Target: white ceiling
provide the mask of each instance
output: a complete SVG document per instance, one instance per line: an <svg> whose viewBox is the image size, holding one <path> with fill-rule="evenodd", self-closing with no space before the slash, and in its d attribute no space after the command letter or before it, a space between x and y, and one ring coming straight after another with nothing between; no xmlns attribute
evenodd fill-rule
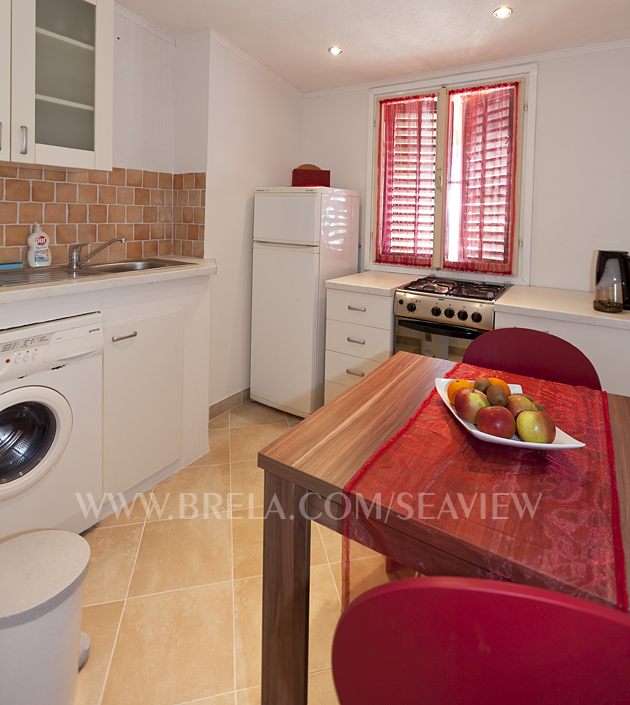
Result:
<svg viewBox="0 0 630 705"><path fill-rule="evenodd" d="M494 18L492 12L502 0L119 0L120 4L148 20L170 34L180 36L207 28L214 29L255 59L301 90L307 92L432 71L452 67L517 57L547 51L630 38L630 1L623 0L512 0L513 17L501 21ZM335 59L326 50L336 44L343 48L343 54Z"/></svg>

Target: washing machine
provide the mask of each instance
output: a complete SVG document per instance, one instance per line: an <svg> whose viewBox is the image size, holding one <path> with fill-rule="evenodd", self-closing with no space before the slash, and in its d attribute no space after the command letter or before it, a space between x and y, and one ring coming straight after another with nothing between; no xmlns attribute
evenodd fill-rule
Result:
<svg viewBox="0 0 630 705"><path fill-rule="evenodd" d="M27 530L43 528L61 528L79 532L95 523L102 498L102 370L103 330L101 314L97 312L0 331L0 537Z"/></svg>

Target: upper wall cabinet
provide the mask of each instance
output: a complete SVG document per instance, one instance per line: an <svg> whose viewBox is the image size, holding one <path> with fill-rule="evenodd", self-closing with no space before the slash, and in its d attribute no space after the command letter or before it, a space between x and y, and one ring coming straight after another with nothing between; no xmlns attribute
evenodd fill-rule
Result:
<svg viewBox="0 0 630 705"><path fill-rule="evenodd" d="M11 0L0 0L0 160L8 161L10 157L10 123L11 73L10 69L11 59Z"/></svg>
<svg viewBox="0 0 630 705"><path fill-rule="evenodd" d="M113 0L12 0L0 0L0 15L11 12L10 111L10 156L5 155L9 145L3 144L2 158L17 162L42 164L66 167L108 169L112 168L113 9ZM5 98L7 78L5 68L7 59L4 55L0 57L0 97ZM5 31L5 21L0 21L0 35ZM6 53L2 40L0 51ZM8 118L0 114L3 121Z"/></svg>

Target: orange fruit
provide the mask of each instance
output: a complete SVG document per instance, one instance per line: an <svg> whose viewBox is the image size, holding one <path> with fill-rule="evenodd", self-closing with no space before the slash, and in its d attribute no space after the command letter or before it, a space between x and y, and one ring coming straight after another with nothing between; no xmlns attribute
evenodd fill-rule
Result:
<svg viewBox="0 0 630 705"><path fill-rule="evenodd" d="M503 380L499 378L492 377L488 377L489 381L494 385L498 385L504 388L508 396L511 395L511 391L508 384Z"/></svg>
<svg viewBox="0 0 630 705"><path fill-rule="evenodd" d="M472 381L457 379L450 382L447 388L447 395L450 403L453 404L456 395L461 389L468 388L473 388L474 384Z"/></svg>

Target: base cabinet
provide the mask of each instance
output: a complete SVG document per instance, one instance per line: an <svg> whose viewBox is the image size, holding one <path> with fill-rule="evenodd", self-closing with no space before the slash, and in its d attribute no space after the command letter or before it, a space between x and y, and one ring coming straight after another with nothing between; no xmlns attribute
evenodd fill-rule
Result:
<svg viewBox="0 0 630 705"><path fill-rule="evenodd" d="M109 324L105 328L104 375L103 383L104 399L104 492L123 492L177 460L182 454L182 422L184 355L183 335L184 331L184 314L180 309Z"/></svg>

